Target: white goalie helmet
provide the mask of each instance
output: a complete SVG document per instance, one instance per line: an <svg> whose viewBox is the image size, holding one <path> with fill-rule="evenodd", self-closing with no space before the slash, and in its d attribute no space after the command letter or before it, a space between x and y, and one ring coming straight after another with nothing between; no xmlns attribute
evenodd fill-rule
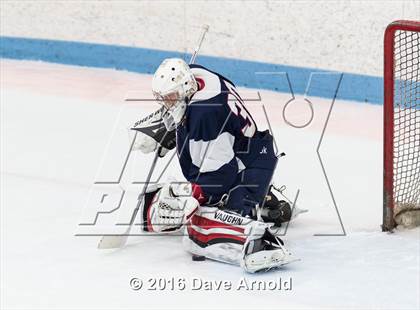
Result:
<svg viewBox="0 0 420 310"><path fill-rule="evenodd" d="M152 89L154 97L164 106L165 106L177 125L182 119L187 106L187 101L198 89L197 83L187 63L183 60L179 58L170 58L164 60L160 65L153 76Z"/></svg>

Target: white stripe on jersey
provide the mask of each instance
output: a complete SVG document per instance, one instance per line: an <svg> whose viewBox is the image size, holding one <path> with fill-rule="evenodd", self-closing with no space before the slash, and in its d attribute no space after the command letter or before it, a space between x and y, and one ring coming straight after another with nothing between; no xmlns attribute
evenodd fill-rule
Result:
<svg viewBox="0 0 420 310"><path fill-rule="evenodd" d="M246 169L246 167L240 158L236 157L236 159L238 163L238 173L239 173Z"/></svg>
<svg viewBox="0 0 420 310"><path fill-rule="evenodd" d="M215 74L206 70L199 68L192 68L191 71L195 78L199 78L203 80L205 84L204 89L196 92L191 99L192 102L196 101L207 100L216 96L221 93L221 87L220 78Z"/></svg>
<svg viewBox="0 0 420 310"><path fill-rule="evenodd" d="M215 171L219 169L224 165L230 162L235 156L233 146L235 139L233 135L228 132L224 132L215 139L208 141L198 140L200 141L189 140L189 144L190 154L192 159L192 163L196 166L200 168L200 172L202 173Z"/></svg>

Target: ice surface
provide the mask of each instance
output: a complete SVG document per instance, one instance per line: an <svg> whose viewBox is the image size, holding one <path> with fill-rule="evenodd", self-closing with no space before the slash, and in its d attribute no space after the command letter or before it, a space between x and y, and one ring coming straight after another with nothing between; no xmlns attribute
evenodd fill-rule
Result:
<svg viewBox="0 0 420 310"><path fill-rule="evenodd" d="M212 308L247 309L290 308L358 308L419 309L419 274L420 230L396 231L393 235L380 232L382 205L382 107L359 103L336 102L319 151L347 236L314 236L314 234L339 234L343 233L316 151L331 102L320 98L311 98L315 111L314 123L302 130L287 126L282 117L282 108L291 95L266 92L260 92L279 150L288 154L280 160L275 177L276 183L288 185L288 194L293 198L299 189L298 205L311 210L289 226L285 240L289 249L302 260L279 271L256 275L245 275L241 268L210 261L192 262L190 255L182 251L180 237L131 236L125 249L101 252L96 249L98 237L74 237L89 190L94 181L101 177L100 167L105 164L110 175L119 164L130 137L126 128L139 118L157 108L153 103L124 103L123 99L131 93L150 89L150 77L124 72L56 65L33 62L21 62L1 60L1 303L3 308L94 308L189 309ZM249 280L293 279L292 291L237 291L171 290L159 291L131 291L129 282L132 277L146 279L152 277L216 280L228 280L236 284L242 276ZM133 177L141 179L152 156L136 154L128 166ZM301 99L288 116L295 122L306 120L309 112ZM261 103L249 106L262 129L268 126ZM174 161L166 173L181 177L179 166ZM155 180L162 170L163 160L159 171L154 176ZM256 90L242 90L254 95Z"/></svg>

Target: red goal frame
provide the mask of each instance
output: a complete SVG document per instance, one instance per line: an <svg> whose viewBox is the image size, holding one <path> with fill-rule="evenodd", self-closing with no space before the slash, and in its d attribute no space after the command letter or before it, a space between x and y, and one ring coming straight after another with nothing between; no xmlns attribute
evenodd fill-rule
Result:
<svg viewBox="0 0 420 310"><path fill-rule="evenodd" d="M394 196L393 185L394 173L393 169L394 161L394 97L394 39L396 31L405 31L420 32L420 21L410 21L398 20L388 25L385 31L384 40L384 152L383 163L384 167L383 190L383 219L382 230L387 231L391 230L395 227L394 214Z"/></svg>

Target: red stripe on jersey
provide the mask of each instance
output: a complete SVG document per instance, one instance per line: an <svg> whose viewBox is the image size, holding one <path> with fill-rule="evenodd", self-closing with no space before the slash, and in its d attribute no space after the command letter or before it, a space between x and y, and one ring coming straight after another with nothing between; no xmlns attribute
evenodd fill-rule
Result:
<svg viewBox="0 0 420 310"><path fill-rule="evenodd" d="M192 224L204 229L219 228L229 229L235 231L242 233L244 233L245 229L235 226L227 224L222 222L216 221L197 215L196 215L191 218L191 222Z"/></svg>
<svg viewBox="0 0 420 310"><path fill-rule="evenodd" d="M198 201L200 205L203 205L207 200L200 185L193 183L192 184L192 196Z"/></svg>
<svg viewBox="0 0 420 310"><path fill-rule="evenodd" d="M198 85L198 91L202 91L200 90L204 89L205 85L205 83L203 79L195 77L195 79Z"/></svg>

